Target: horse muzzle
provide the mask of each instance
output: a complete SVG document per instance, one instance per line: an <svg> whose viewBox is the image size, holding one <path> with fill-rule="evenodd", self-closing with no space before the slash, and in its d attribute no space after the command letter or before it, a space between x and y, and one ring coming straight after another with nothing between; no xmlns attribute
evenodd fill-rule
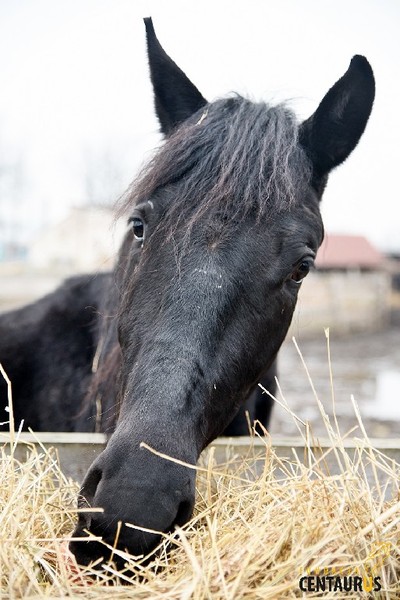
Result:
<svg viewBox="0 0 400 600"><path fill-rule="evenodd" d="M158 545L163 533L172 533L175 527L184 525L190 518L193 511L195 495L195 470L162 458L137 445L127 444L111 444L111 440L109 445L93 464L86 476L81 489L78 506L82 511L72 538L82 538L71 541L69 546L80 565L85 566L96 561L96 569L112 557L120 568L124 561L112 549L114 548L141 558L151 553Z"/></svg>

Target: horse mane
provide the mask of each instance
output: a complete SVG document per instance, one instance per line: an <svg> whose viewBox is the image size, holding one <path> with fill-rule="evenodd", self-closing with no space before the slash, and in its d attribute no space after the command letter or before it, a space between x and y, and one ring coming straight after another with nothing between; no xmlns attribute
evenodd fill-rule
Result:
<svg viewBox="0 0 400 600"><path fill-rule="evenodd" d="M252 212L258 217L287 210L294 204L311 177L311 165L304 151L298 142L298 124L294 113L284 105L270 106L263 102L256 103L237 95L210 103L182 124L166 141L142 171L123 197L119 214L132 210L133 206L149 198L160 188L165 188L179 181L179 193L173 195L173 201L167 210L170 226L175 228L182 218L189 228L206 214L211 218L223 214L232 223Z"/></svg>

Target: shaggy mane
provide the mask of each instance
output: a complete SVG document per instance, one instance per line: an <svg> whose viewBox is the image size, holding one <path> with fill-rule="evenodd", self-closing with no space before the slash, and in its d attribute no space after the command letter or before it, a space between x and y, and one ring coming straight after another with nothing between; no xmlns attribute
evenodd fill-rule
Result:
<svg viewBox="0 0 400 600"><path fill-rule="evenodd" d="M209 104L187 121L172 134L138 176L122 200L121 213L131 211L134 205L151 197L157 190L179 182L178 192L167 212L173 224L188 216L187 224L194 224L202 215L207 214L211 217L221 213L233 220L244 216L251 210L259 216L287 210L299 197L304 186L308 185L311 175L311 166L305 153L298 142L298 124L293 112L283 105L271 106L264 103L254 103L240 96L236 96Z"/></svg>

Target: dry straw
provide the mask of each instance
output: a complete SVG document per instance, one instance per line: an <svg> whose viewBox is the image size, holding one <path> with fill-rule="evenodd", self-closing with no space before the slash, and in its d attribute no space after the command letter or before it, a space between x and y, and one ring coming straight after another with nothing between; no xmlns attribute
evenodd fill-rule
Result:
<svg viewBox="0 0 400 600"><path fill-rule="evenodd" d="M149 563L126 556L130 571L117 573L110 561L101 574L91 578L88 570L78 570L66 552L66 542L75 524L77 484L66 479L59 468L56 451L27 445L26 462L18 462L9 446L1 448L0 491L0 598L19 598L158 599L225 599L346 598L400 598L400 466L371 445L354 402L355 413L359 421L357 449L350 453L344 445L348 435L341 434L335 416L329 418L314 389L317 403L332 447L324 453L312 437L309 428L296 418L304 443L304 456L299 457L295 451L287 458L280 458L274 450L274 439L266 434L261 452L251 441L246 456L238 456L228 451L225 464L216 464L213 448L203 455L197 474L197 502L193 520L173 536L164 536L156 557ZM367 589L373 577L379 578L381 591L371 592L328 590L329 577L336 586L343 585L346 578L364 577L363 584ZM302 584L314 586L318 578L326 584L325 591L302 591L299 586L300 577L309 577ZM19 443L16 431L12 444ZM279 403L286 405L282 396Z"/></svg>

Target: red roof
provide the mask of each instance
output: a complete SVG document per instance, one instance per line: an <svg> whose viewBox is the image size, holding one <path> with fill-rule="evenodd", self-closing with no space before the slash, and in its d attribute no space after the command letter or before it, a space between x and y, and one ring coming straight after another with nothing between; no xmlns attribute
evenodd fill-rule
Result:
<svg viewBox="0 0 400 600"><path fill-rule="evenodd" d="M379 268L383 265L384 257L382 253L378 250L363 236L326 234L323 242L318 252L316 262L317 268L330 269L350 269L354 268L375 269Z"/></svg>

